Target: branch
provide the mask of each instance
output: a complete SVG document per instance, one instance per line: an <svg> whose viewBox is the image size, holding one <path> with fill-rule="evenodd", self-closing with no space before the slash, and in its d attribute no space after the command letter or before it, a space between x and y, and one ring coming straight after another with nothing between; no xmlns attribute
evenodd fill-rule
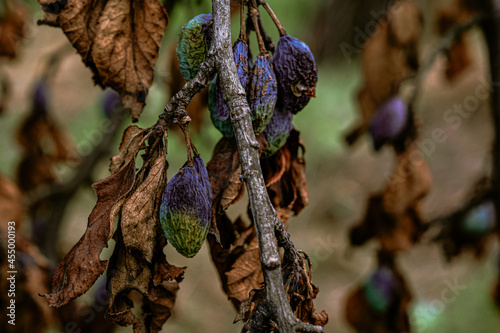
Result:
<svg viewBox="0 0 500 333"><path fill-rule="evenodd" d="M260 166L258 151L259 145L255 137L252 126L249 107L245 96L245 92L240 83L237 73L231 46L230 13L229 0L213 0L214 32L214 38L209 53L215 60L215 65L222 84L224 99L230 110L230 116L238 148L240 162L242 169L242 178L246 183L259 244L260 258L264 277L266 293L265 300L273 310L272 317L278 324L280 332L284 333L305 332L324 332L322 327L303 323L295 317L288 301L283 285L280 260L275 234L277 214L270 202Z"/></svg>

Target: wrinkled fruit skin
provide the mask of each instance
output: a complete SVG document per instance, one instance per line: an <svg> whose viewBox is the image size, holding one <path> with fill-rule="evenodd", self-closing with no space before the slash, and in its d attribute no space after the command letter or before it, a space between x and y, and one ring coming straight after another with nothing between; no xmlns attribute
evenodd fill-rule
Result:
<svg viewBox="0 0 500 333"><path fill-rule="evenodd" d="M275 154L286 142L293 127L292 121L293 115L291 112L284 112L276 108L271 119L263 132L265 136L269 146L263 151L261 157L266 158L271 156Z"/></svg>
<svg viewBox="0 0 500 333"><path fill-rule="evenodd" d="M104 93L102 100L102 109L107 118L110 119L115 112L122 109L123 108L123 104L120 97L118 93L113 90L109 90Z"/></svg>
<svg viewBox="0 0 500 333"><path fill-rule="evenodd" d="M201 64L205 59L213 34L213 29L212 25L213 21L212 14L200 14L188 22L180 31L176 50L182 75L188 81L192 80L196 75L199 70Z"/></svg>
<svg viewBox="0 0 500 333"><path fill-rule="evenodd" d="M179 253L188 258L192 258L198 253L202 246L206 237L211 221L211 212L212 190L209 180L206 168L201 158L195 157L193 161L194 166L184 166L168 183L162 197L162 203L160 209L160 220L162 228L168 241Z"/></svg>
<svg viewBox="0 0 500 333"><path fill-rule="evenodd" d="M209 93L209 109L211 114L211 118L214 125L224 136L229 138L234 136L229 115L229 109L225 102L224 102L222 89L219 78L217 77L215 84L211 85ZM241 40L237 40L233 47L233 53L237 71L242 87L246 90L249 76L249 49L247 44Z"/></svg>
<svg viewBox="0 0 500 333"><path fill-rule="evenodd" d="M364 293L367 300L371 307L378 312L386 312L389 308L394 298L394 293L396 280L394 274L389 268L385 267L379 267L370 277L364 286Z"/></svg>
<svg viewBox="0 0 500 333"><path fill-rule="evenodd" d="M409 110L404 100L398 96L394 96L381 105L373 116L369 127L369 131L372 137L375 150L379 150L385 143L397 140L402 135L408 124L409 120Z"/></svg>
<svg viewBox="0 0 500 333"><path fill-rule="evenodd" d="M304 108L307 104L311 97L315 97L316 85L318 79L317 68L314 58L308 46L303 42L298 39L285 34L280 39L276 48L273 59L273 64L278 82L278 106L281 110L291 112L295 114Z"/></svg>
<svg viewBox="0 0 500 333"><path fill-rule="evenodd" d="M251 115L254 132L257 134L261 133L265 128L271 119L276 104L278 91L278 85L269 54L263 53L257 56L252 72L252 75L250 83L248 100L251 112Z"/></svg>
<svg viewBox="0 0 500 333"><path fill-rule="evenodd" d="M463 229L469 234L479 236L486 234L494 230L495 223L496 219L495 207L492 201L486 201L476 206L468 211L464 218L462 222Z"/></svg>

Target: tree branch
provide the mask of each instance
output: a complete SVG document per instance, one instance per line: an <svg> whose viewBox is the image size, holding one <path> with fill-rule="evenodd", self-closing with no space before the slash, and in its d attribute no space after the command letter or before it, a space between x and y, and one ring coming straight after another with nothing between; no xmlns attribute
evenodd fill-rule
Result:
<svg viewBox="0 0 500 333"><path fill-rule="evenodd" d="M240 162L242 169L242 179L246 182L253 217L258 237L260 258L264 277L266 293L265 300L272 308L272 319L278 323L280 332L284 333L305 332L324 332L322 327L303 323L295 317L289 303L284 289L279 254L275 234L277 215L269 199L260 165L258 151L259 145L255 137L252 126L249 107L245 96L245 92L237 75L231 44L230 19L230 11L229 0L213 0L214 36L208 57L214 57L216 68L222 84L224 99L230 110L231 121L238 148Z"/></svg>

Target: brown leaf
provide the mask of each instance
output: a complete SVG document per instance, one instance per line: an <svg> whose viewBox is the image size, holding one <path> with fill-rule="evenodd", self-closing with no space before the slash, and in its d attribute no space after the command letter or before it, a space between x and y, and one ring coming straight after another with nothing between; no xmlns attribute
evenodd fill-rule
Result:
<svg viewBox="0 0 500 333"><path fill-rule="evenodd" d="M300 137L300 133L293 128L285 145L273 156L266 161L262 161L262 167L265 177L266 184L268 184L268 192L272 203L276 210L281 209L285 210L282 215L287 216L291 210L295 215L299 214L305 206L309 203L305 170L305 162L304 158L305 150L304 146ZM279 181L275 180L279 175Z"/></svg>
<svg viewBox="0 0 500 333"><path fill-rule="evenodd" d="M65 1L55 0L38 0L46 14L42 23L60 27L80 54L84 62L94 73L94 82L104 87L110 87L119 93L126 109L130 109L133 120L137 121L145 104L145 100L149 87L153 80L155 64L158 57L160 43L168 23L168 16L160 2L156 0L120 0L98 1L86 0L82 1L72 0Z"/></svg>
<svg viewBox="0 0 500 333"><path fill-rule="evenodd" d="M157 139L149 149L147 153L143 156L144 164L136 181L138 184L134 191L124 202L121 214L121 225L125 247L130 250L140 251L148 262L152 262L154 249L151 245L157 237L156 232L160 232L163 237L163 232L156 227L159 225L159 205L161 201L161 197L166 185L166 173L167 169L166 156L166 149L163 147L161 138L155 138ZM142 175L146 177L145 179L140 179Z"/></svg>
<svg viewBox="0 0 500 333"><path fill-rule="evenodd" d="M217 217L224 213L225 210L240 199L243 193L243 183L240 178L241 172L241 167L239 163L239 157L235 139L222 138L216 145L211 159L206 166L212 188L212 224L209 233L214 235L218 242L220 237L217 225Z"/></svg>
<svg viewBox="0 0 500 333"><path fill-rule="evenodd" d="M260 260L259 249L257 237L253 237L249 244L244 248L244 252L235 260L230 270L226 272L227 280L228 296L230 299L239 303L247 299L251 290L259 288L263 282L263 278ZM243 247L244 244L239 245L237 240L237 247Z"/></svg>
<svg viewBox="0 0 500 333"><path fill-rule="evenodd" d="M387 310L377 310L372 306L367 298L364 284L349 294L346 304L345 316L348 323L352 327L358 332L369 333L385 333L410 332L409 318L407 308L412 298L410 291L403 276L395 266L393 261L381 263L379 257L379 267L384 267L390 270L394 278L391 303Z"/></svg>
<svg viewBox="0 0 500 333"><path fill-rule="evenodd" d="M219 274L223 289L238 311L241 302L248 297L248 292L254 288L258 288L263 280L260 263L258 248L258 243L253 225L247 226L243 222L239 217L234 223L224 214L217 216L217 225L221 233L220 244L213 235L208 235L207 240L211 250L211 256Z"/></svg>
<svg viewBox="0 0 500 333"><path fill-rule="evenodd" d="M164 236L157 233L157 238L148 244L155 251L153 260L154 264L148 262L141 252L132 252L125 247L120 227L115 237L117 242L108 269L108 289L110 293L110 307L105 315L107 319L122 326L133 325L134 332L139 332L142 326L141 321L130 311L134 304L128 296L129 292L134 289L141 293L143 297L146 332L159 332L164 323L171 315L177 292L179 288L178 284L182 281L185 268L179 268L168 264L163 253ZM158 224L154 227L160 228Z"/></svg>
<svg viewBox="0 0 500 333"><path fill-rule="evenodd" d="M10 221L15 221L17 226L19 227L23 220L24 216L23 195L21 191L17 185L12 181L4 175L0 174L0 228L5 230L3 231L7 231L8 223Z"/></svg>
<svg viewBox="0 0 500 333"><path fill-rule="evenodd" d="M17 56L19 45L22 41L25 35L24 26L29 14L26 7L18 2L16 2L5 0L5 12L0 20L0 57L14 58Z"/></svg>
<svg viewBox="0 0 500 333"><path fill-rule="evenodd" d="M312 264L308 254L299 250L297 257L297 264L287 269L284 275L288 277L285 284L285 288L293 311L296 317L302 321L308 323L315 325L324 326L328 323L328 315L324 310L316 314L313 300L314 300L319 292L319 288L312 283ZM308 270L306 267L306 261L307 262Z"/></svg>
<svg viewBox="0 0 500 333"><path fill-rule="evenodd" d="M423 157L422 153L414 142L405 152L398 156L396 167L390 179L384 192L384 205L387 212L397 215L402 214L416 202L422 199L429 191L432 183L431 174L427 163ZM415 156L421 156L417 160Z"/></svg>
<svg viewBox="0 0 500 333"><path fill-rule="evenodd" d="M423 223L419 210L419 203L414 203L399 214L395 214L387 211L384 203L384 199L382 195L375 195L369 198L365 215L361 223L351 229L350 234L350 243L355 246L360 246L371 239L375 237L379 239L382 249L389 251L402 251L407 250L414 244L419 241L424 230Z"/></svg>
<svg viewBox="0 0 500 333"><path fill-rule="evenodd" d="M412 75L418 68L418 43L422 30L421 12L411 0L401 0L394 3L388 11L389 15L383 17L379 20L377 28L363 47L361 51L364 83L358 92L359 110L361 118L357 126L346 135L346 141L351 145L367 130L373 115L380 105L394 95L398 93L401 82Z"/></svg>
<svg viewBox="0 0 500 333"><path fill-rule="evenodd" d="M448 81L452 82L470 65L471 61L468 50L466 40L466 33L463 33L458 37L447 51L446 53L447 61L445 72L445 76ZM437 17L437 26L440 36L445 34L459 24L463 24L472 18L473 12L461 1L454 1L441 8L438 12Z"/></svg>
<svg viewBox="0 0 500 333"><path fill-rule="evenodd" d="M56 324L56 314L53 308L48 307L46 303L38 296L38 292L47 292L49 279L50 263L40 252L36 246L22 234L21 220L10 220L15 222L15 225L7 223L9 220L4 220L3 210L0 210L0 215L2 218L0 225L0 248L7 249L7 238L8 228L14 226L15 228L16 249L15 268L9 267L12 263L7 256L7 251L0 253L0 289L7 291L10 289L8 278L13 274L8 271L16 271L15 278L16 283L15 294L16 305L21 305L26 312L22 311L16 314L15 329L23 331L42 331L49 326ZM11 332L13 326L7 324L7 320L12 319L6 316L0 320L0 328L7 332ZM0 306L7 308L10 297L5 296L0 298Z"/></svg>
<svg viewBox="0 0 500 333"><path fill-rule="evenodd" d="M115 219L124 203L124 199L133 187L136 175L135 160L138 150L136 150L134 155L129 157L126 163L117 171L107 178L95 183L93 187L97 195L97 202L88 219L88 225L85 233L69 252L58 266L53 276L51 294L44 295L51 306L59 307L66 304L73 299L85 293L105 270L107 265L107 260L101 261L99 255L113 234Z"/></svg>
<svg viewBox="0 0 500 333"><path fill-rule="evenodd" d="M147 332L159 332L167 319L171 316L177 292L179 288L178 284L182 281L185 269L169 265L163 252L166 240L160 225L159 214L162 194L166 185L166 173L167 169L166 154L166 148L163 143L164 136L154 133L148 140L149 144L143 156L144 162L136 177L133 193L125 199L120 217L120 224L115 235L116 246L108 268L108 286L111 296L109 309L105 317L119 325L126 326L133 325L134 332L140 332L142 325L141 321L130 311L134 304L127 294L133 289L141 293L143 297L144 324ZM136 129L130 128L125 134L121 145L124 153L122 157L128 155L127 150L134 146L138 149L143 143L136 138L142 136Z"/></svg>
<svg viewBox="0 0 500 333"><path fill-rule="evenodd" d="M59 125L47 110L40 111L35 104L34 107L24 120L17 131L16 136L18 142L24 150L24 154L18 166L17 173L18 182L21 188L25 193L44 185L52 184L56 182L56 175L54 171L54 167L57 162L77 162L78 159L74 143L71 136Z"/></svg>

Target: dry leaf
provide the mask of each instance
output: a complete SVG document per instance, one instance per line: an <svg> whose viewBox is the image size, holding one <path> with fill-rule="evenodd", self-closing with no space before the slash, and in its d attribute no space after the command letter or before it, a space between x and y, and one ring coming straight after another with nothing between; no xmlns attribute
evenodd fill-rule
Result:
<svg viewBox="0 0 500 333"><path fill-rule="evenodd" d="M401 82L415 73L418 68L418 43L422 30L421 12L411 0L402 0L394 3L388 11L389 15L381 18L375 31L361 50L364 83L358 93L359 110L361 117L359 124L346 136L346 141L351 145L367 130L373 115L380 105L398 92Z"/></svg>
<svg viewBox="0 0 500 333"><path fill-rule="evenodd" d="M29 14L26 7L18 2L7 0L5 0L5 5L6 9L0 20L0 57L15 58L17 55L19 46L23 39L25 34L24 27Z"/></svg>
<svg viewBox="0 0 500 333"><path fill-rule="evenodd" d="M143 307L145 318L146 331L154 333L159 332L165 321L171 316L177 292L179 288L178 284L182 281L185 269L169 265L162 251L165 242L163 234L157 233L157 238L148 245L155 251L152 264L139 252L129 251L124 245L120 227L115 237L117 243L108 268L108 289L110 293L110 307L105 315L107 319L122 326L133 325L134 332L139 332L142 326L141 321L130 311L134 305L128 294L133 288L143 295ZM158 224L154 228L160 228Z"/></svg>
<svg viewBox="0 0 500 333"><path fill-rule="evenodd" d="M12 181L4 175L0 174L0 225L2 228L7 226L8 221L15 221L18 226L22 222L24 215L23 199L23 195L21 191L17 185Z"/></svg>
<svg viewBox="0 0 500 333"><path fill-rule="evenodd" d="M305 159L304 161L305 148L300 138L300 133L294 129L290 133L289 137L285 145L273 156L265 160L261 161L262 168L266 183L268 186L268 193L275 209L279 212L282 210L281 214L287 217L292 210L296 216L309 203L306 178L305 173Z"/></svg>
<svg viewBox="0 0 500 333"><path fill-rule="evenodd" d="M416 202L420 201L430 190L432 183L431 174L427 163L423 157L423 154L414 142L401 154L397 156L397 163L392 175L388 180L387 186L383 193L385 210L390 213L397 215L402 214L411 206ZM417 159L413 158L416 156L421 156Z"/></svg>
<svg viewBox="0 0 500 333"><path fill-rule="evenodd" d="M167 169L166 156L166 151L163 147L161 139L157 139L143 157L144 164L136 180L137 186L132 194L128 196L123 204L121 215L121 225L123 236L124 246L130 251L137 251L141 252L147 261L152 262L154 249L151 245L157 237L156 232L163 236L162 231L155 227L159 224L159 216L158 212L161 196L165 188L167 179L166 174ZM141 176L146 177L141 180Z"/></svg>
<svg viewBox="0 0 500 333"><path fill-rule="evenodd" d="M347 300L345 313L347 322L359 333L397 333L410 331L409 318L407 309L412 297L403 275L398 270L394 263L393 253L381 252L379 255L379 260L378 269L383 269L386 277L385 280L373 282L369 279L366 283L350 293ZM370 291L377 287L379 293L383 296L386 303L383 308L379 308L381 299L375 298L376 302L370 299Z"/></svg>
<svg viewBox="0 0 500 333"><path fill-rule="evenodd" d="M466 41L466 33L462 33L453 43L446 53L447 60L445 72L445 76L448 81L452 82L457 79L462 72L470 65L471 61ZM449 31L458 25L468 22L472 17L474 13L461 1L454 1L441 8L437 15L437 23L438 31L441 36L445 35Z"/></svg>
<svg viewBox="0 0 500 333"><path fill-rule="evenodd" d="M83 294L94 284L96 280L106 269L107 261L101 261L99 257L102 250L107 244L113 233L115 220L127 194L132 190L135 180L136 171L135 166L135 158L139 150L140 143L133 141L136 147L135 155L129 157L126 163L118 171L107 178L95 183L93 187L97 195L97 202L88 219L88 224L86 232L65 257L56 270L52 279L52 287L51 294L45 295L50 305L58 307L66 304L73 299Z"/></svg>
<svg viewBox="0 0 500 333"><path fill-rule="evenodd" d="M158 0L100 0L96 1L88 0L79 1L75 0L38 0L46 15L41 23L60 27L80 54L84 62L94 72L94 82L103 87L110 87L119 93L126 108L130 110L133 120L137 121L145 104L146 95L153 80L155 66L162 38L168 23L168 15Z"/></svg>
<svg viewBox="0 0 500 333"><path fill-rule="evenodd" d="M263 282L263 276L260 262L259 247L257 237L254 236L249 243L239 245L237 240L235 247L239 247L244 248L244 252L236 259L229 271L226 272L227 280L228 296L233 302L233 304L240 303L248 298L249 292L253 289L259 288Z"/></svg>

